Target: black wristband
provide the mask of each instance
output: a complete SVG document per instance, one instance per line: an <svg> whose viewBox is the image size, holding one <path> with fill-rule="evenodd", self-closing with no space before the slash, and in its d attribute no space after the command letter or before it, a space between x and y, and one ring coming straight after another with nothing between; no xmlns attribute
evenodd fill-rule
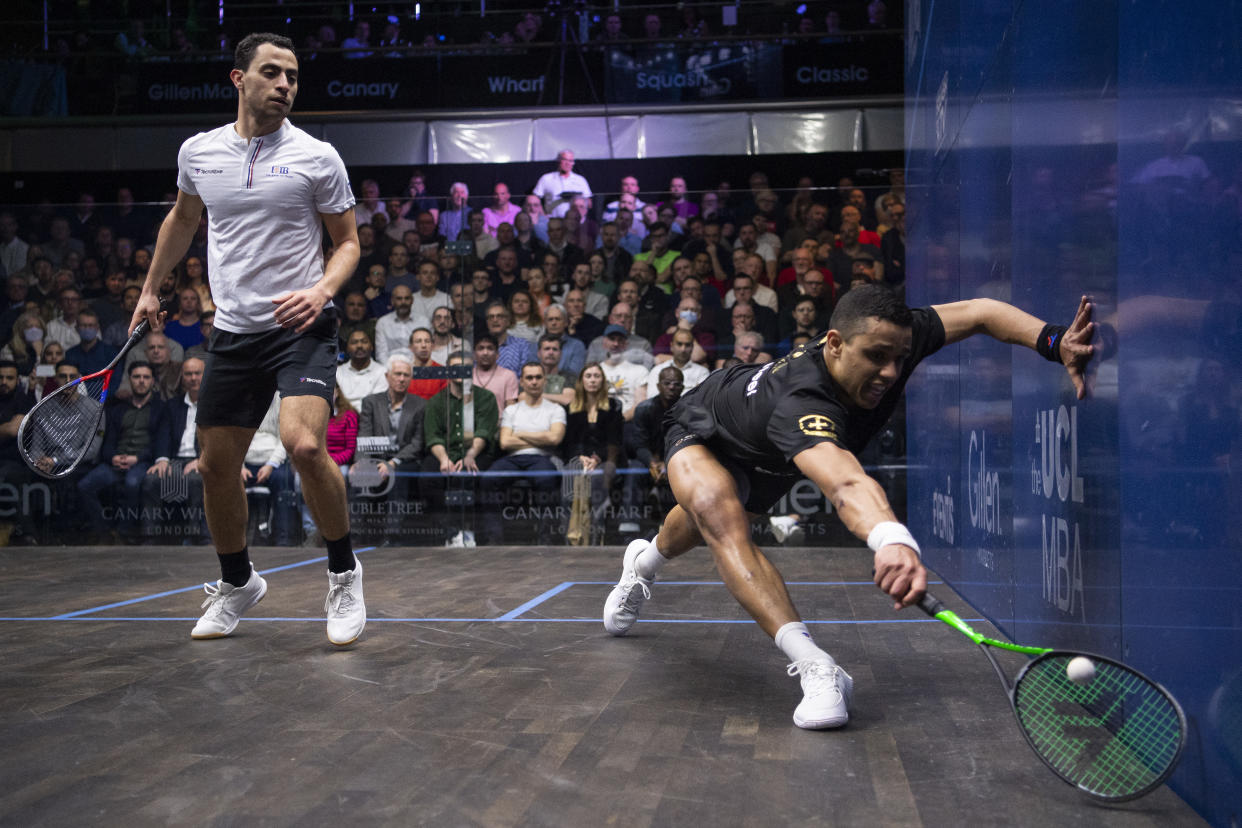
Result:
<svg viewBox="0 0 1242 828"><path fill-rule="evenodd" d="M1061 338L1067 330L1066 326L1046 324L1040 332L1036 345L1037 352L1047 360L1061 364L1060 342Z"/></svg>

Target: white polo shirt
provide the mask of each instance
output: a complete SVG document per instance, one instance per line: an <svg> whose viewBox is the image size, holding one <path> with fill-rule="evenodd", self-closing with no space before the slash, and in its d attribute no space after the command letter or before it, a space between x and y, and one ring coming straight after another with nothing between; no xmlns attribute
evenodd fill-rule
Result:
<svg viewBox="0 0 1242 828"><path fill-rule="evenodd" d="M571 172L567 176L563 176L558 169L541 176L531 193L540 197L546 203L559 199L564 192L576 192L589 199L594 196L587 181L582 175ZM568 202L561 202L548 214L555 217L563 217L572 205Z"/></svg>
<svg viewBox="0 0 1242 828"><path fill-rule="evenodd" d="M251 333L278 329L272 299L290 291L309 288L324 276L321 214L341 214L356 204L343 162L333 146L312 137L286 120L276 132L247 141L238 135L232 123L185 140L178 155L178 189L202 199L208 210L208 265L216 307L214 327L234 333Z"/></svg>

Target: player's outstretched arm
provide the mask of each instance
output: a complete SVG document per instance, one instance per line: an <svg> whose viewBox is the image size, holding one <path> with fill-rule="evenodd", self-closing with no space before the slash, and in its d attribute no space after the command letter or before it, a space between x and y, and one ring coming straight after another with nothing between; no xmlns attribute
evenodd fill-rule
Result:
<svg viewBox="0 0 1242 828"><path fill-rule="evenodd" d="M877 586L894 600L896 610L914 603L921 598L926 588L926 572L920 561L918 546L903 525L897 522L883 490L877 482L867 475L853 454L831 443L825 442L797 454L793 460L800 470L820 488L829 499L845 526L856 536L865 541L874 552L874 580Z"/></svg>
<svg viewBox="0 0 1242 828"><path fill-rule="evenodd" d="M975 334L984 333L1002 342L1029 347L1048 359L1064 365L1080 399L1087 397L1086 368L1095 351L1091 343L1096 329L1091 317L1095 307L1088 296L1082 296L1072 324L1066 328L1046 324L1036 317L1004 302L988 299L976 299L934 306L945 328L947 343L954 343Z"/></svg>
<svg viewBox="0 0 1242 828"><path fill-rule="evenodd" d="M161 225L145 282L129 327L130 334L144 318L148 320L153 331L161 330L159 286L165 276L171 272L187 251L198 229L204 206L200 197L179 190L177 200Z"/></svg>

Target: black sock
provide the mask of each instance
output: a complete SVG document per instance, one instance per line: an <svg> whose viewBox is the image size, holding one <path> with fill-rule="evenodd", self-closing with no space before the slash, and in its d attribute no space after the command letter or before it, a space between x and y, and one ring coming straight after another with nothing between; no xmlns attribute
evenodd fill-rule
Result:
<svg viewBox="0 0 1242 828"><path fill-rule="evenodd" d="M325 540L328 554L329 571L338 574L355 571L356 561L353 553L351 537L348 532L344 537L337 540Z"/></svg>
<svg viewBox="0 0 1242 828"><path fill-rule="evenodd" d="M244 547L240 552L228 554L219 554L222 576L222 580L236 587L242 587L248 582L252 569L250 560L248 556L248 547Z"/></svg>

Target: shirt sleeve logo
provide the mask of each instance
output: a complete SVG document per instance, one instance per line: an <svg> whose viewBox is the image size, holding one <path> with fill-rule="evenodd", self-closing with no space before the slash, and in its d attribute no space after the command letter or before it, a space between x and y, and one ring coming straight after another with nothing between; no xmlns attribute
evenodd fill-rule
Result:
<svg viewBox="0 0 1242 828"><path fill-rule="evenodd" d="M798 421L798 428L804 434L815 437L832 438L836 437L835 425L825 416L821 414L803 415Z"/></svg>

